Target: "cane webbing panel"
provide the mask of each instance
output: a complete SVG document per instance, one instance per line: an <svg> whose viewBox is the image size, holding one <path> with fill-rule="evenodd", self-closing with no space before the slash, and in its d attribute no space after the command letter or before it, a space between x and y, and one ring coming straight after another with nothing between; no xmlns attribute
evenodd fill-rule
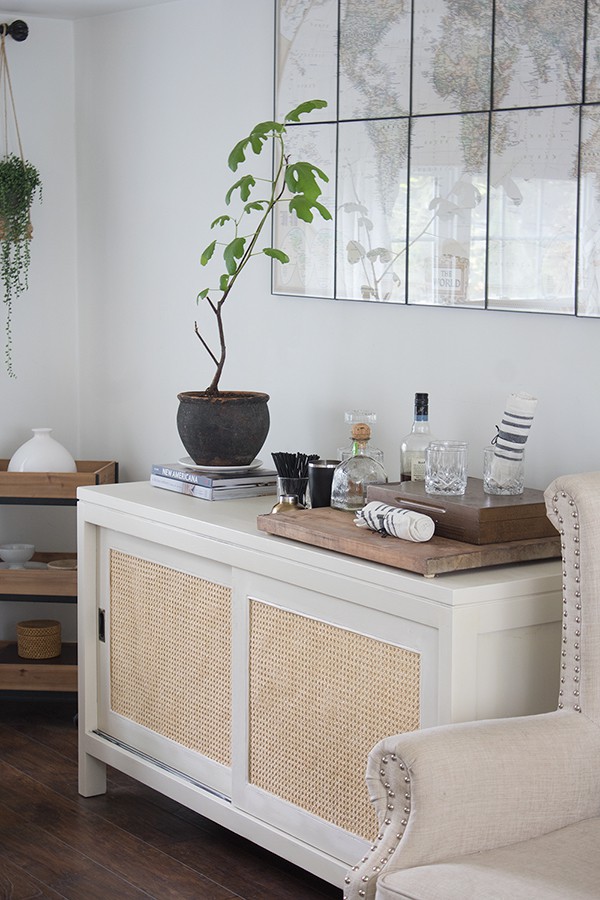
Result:
<svg viewBox="0 0 600 900"><path fill-rule="evenodd" d="M208 757L226 766L230 766L231 705L230 647L231 641L231 589L113 549L110 553L110 648L111 708L117 713Z"/></svg>
<svg viewBox="0 0 600 900"><path fill-rule="evenodd" d="M250 705L249 782L355 834L372 839L378 827L365 785L367 755L377 741L390 734L418 729L420 718L420 655L415 652L254 600L250 604Z"/></svg>

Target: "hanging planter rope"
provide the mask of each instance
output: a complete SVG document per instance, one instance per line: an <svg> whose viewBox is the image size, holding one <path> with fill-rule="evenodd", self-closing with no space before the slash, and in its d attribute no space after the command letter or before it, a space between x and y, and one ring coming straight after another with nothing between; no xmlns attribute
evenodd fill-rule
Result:
<svg viewBox="0 0 600 900"><path fill-rule="evenodd" d="M7 26L2 24L0 36L0 96L3 106L4 144L4 154L0 162L0 279L3 289L3 300L5 308L5 365L9 377L15 377L12 361L12 326L13 302L28 289L28 276L30 261L30 244L33 232L29 213L36 193L41 197L41 180L37 169L25 159L19 129L6 50ZM18 148L18 154L9 152L9 120L12 116Z"/></svg>

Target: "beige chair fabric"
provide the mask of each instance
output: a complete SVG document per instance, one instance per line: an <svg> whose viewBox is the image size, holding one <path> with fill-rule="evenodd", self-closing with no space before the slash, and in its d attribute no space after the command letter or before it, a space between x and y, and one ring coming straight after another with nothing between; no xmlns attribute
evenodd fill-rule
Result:
<svg viewBox="0 0 600 900"><path fill-rule="evenodd" d="M368 760L367 781L381 829L368 855L347 875L345 897L349 900L396 900L403 897L413 900L573 900L600 897L600 476L599 472L557 478L545 493L548 516L560 532L563 561L563 634L561 646L561 683L558 710L544 715L443 726L386 738L373 749Z"/></svg>

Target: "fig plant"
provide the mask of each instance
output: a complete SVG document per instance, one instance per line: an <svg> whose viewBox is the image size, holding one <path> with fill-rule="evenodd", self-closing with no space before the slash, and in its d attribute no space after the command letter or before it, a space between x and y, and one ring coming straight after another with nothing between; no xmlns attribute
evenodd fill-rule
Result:
<svg viewBox="0 0 600 900"><path fill-rule="evenodd" d="M248 152L260 155L266 147L273 147L273 167L271 179L244 173L228 190L224 201L229 207L234 199L239 206L238 211L220 215L211 222L211 229L224 229L227 235L225 241L218 237L211 241L202 252L200 262L204 267L221 256L224 270L218 278L218 286L201 289L197 297L198 304L205 302L215 317L219 349L215 349L195 321L195 333L215 365L215 374L205 393L212 395L219 393L219 384L227 354L222 308L252 257L264 255L282 264L289 263L289 256L282 250L272 246L259 246L259 239L275 208L282 203L287 204L290 213L305 222L311 223L316 212L325 220L331 220L331 213L319 199L322 193L322 184L328 182L328 177L316 164L302 160L294 161L288 149L288 125L300 122L300 117L327 106L325 100L311 100L302 103L287 114L282 121L267 121L256 124L248 135L236 144L228 158L228 166L234 173L244 163Z"/></svg>

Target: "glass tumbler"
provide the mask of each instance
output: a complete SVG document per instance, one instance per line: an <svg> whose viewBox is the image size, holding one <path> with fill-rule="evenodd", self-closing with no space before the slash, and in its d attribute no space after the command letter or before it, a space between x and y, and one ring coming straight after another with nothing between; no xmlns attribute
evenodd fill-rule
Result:
<svg viewBox="0 0 600 900"><path fill-rule="evenodd" d="M298 505L303 508L305 507L305 498L308 486L308 477L298 478L300 477L287 477L279 476L277 479L278 496L287 495L296 496L298 499Z"/></svg>
<svg viewBox="0 0 600 900"><path fill-rule="evenodd" d="M430 443L425 453L426 460L425 473L425 489L427 493L449 495L461 495L465 493L467 484L467 468L468 446L467 442L451 441L435 441Z"/></svg>
<svg viewBox="0 0 600 900"><path fill-rule="evenodd" d="M484 448L483 484L485 493L492 495L519 495L523 493L524 487L524 476L525 462L523 449L520 459L507 459L497 454L494 446Z"/></svg>

